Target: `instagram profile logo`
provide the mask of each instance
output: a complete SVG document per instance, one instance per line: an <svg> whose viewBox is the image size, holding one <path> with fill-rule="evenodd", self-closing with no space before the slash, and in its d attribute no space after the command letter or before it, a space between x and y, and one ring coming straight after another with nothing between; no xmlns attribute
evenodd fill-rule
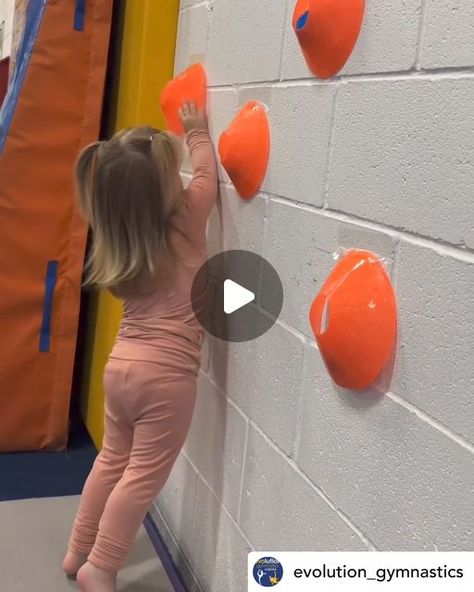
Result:
<svg viewBox="0 0 474 592"><path fill-rule="evenodd" d="M263 587L269 587L276 586L281 580L283 576L283 568L280 561L272 557L263 557L256 562L253 569L253 575L256 582Z"/></svg>

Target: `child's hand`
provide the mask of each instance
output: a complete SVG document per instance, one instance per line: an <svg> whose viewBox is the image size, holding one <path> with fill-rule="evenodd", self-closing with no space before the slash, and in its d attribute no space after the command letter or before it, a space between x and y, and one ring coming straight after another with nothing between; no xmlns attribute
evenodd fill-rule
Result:
<svg viewBox="0 0 474 592"><path fill-rule="evenodd" d="M179 115L186 133L196 129L208 131L208 123L206 114L204 110L198 109L197 105L193 102L186 102L181 107L179 111Z"/></svg>

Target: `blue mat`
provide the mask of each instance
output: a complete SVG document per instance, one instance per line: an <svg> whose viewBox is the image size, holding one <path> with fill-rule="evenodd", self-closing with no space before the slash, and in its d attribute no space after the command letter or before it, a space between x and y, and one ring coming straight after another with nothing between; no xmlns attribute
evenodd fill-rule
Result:
<svg viewBox="0 0 474 592"><path fill-rule="evenodd" d="M66 452L48 452L8 453L0 454L0 501L74 495L78 495L82 492L83 486L95 459L97 452L81 420L77 419L72 422L68 448Z"/></svg>
<svg viewBox="0 0 474 592"><path fill-rule="evenodd" d="M41 24L46 6L48 0L35 0L35 2L29 2L28 4L25 24L21 42L17 52L15 70L8 90L0 111L0 154L3 150L4 146L14 115L16 107L26 75L30 60Z"/></svg>

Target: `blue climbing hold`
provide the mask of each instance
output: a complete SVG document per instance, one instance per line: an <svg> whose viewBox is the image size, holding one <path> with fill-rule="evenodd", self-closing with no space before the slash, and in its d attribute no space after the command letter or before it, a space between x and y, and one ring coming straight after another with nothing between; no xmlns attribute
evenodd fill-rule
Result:
<svg viewBox="0 0 474 592"><path fill-rule="evenodd" d="M307 10L299 17L297 21L296 26L297 31L299 31L303 29L307 22L310 14L310 10Z"/></svg>

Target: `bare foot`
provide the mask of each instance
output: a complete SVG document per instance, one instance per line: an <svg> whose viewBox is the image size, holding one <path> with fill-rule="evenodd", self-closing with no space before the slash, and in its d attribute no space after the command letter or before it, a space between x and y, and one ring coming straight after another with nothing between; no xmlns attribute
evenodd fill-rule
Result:
<svg viewBox="0 0 474 592"><path fill-rule="evenodd" d="M86 563L87 559L87 554L76 554L68 551L64 559L62 567L64 572L66 573L68 577L72 577L76 575L80 568Z"/></svg>
<svg viewBox="0 0 474 592"><path fill-rule="evenodd" d="M117 592L117 584L116 582L117 576L116 572L107 571L97 567L90 562L86 562L80 569L77 575L77 582L81 591L84 592Z"/></svg>

